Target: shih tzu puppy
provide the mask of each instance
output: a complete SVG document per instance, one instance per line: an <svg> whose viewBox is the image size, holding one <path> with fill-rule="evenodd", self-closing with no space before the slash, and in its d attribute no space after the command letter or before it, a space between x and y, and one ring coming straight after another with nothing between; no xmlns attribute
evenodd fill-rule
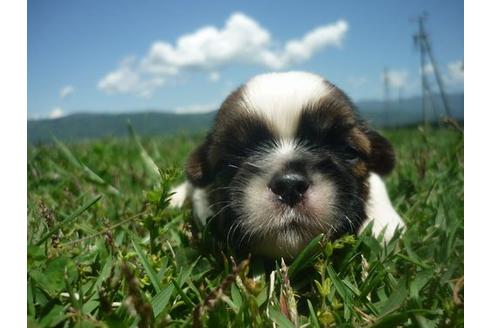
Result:
<svg viewBox="0 0 492 328"><path fill-rule="evenodd" d="M336 238L344 234L360 232L369 222L373 220L373 235L383 234L384 240L390 240L396 229L405 225L390 202L384 183L380 176L390 173L395 165L394 151L389 141L372 129L359 117L350 100L339 88L317 75L304 72L260 74L230 94L221 105L212 128L203 142L189 156L186 166L187 181L175 189L170 203L177 207L191 202L194 217L199 224L212 225L216 235L237 250L274 258L281 257L292 259L316 236L323 232L330 238Z"/></svg>

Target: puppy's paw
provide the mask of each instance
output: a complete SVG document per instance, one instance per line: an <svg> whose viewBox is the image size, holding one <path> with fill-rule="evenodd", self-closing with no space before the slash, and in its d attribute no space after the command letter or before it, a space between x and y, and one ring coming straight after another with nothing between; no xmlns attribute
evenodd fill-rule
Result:
<svg viewBox="0 0 492 328"><path fill-rule="evenodd" d="M179 208L184 207L185 203L189 201L191 190L192 189L190 184L187 181L175 187L171 190L172 195L170 201L170 207Z"/></svg>
<svg viewBox="0 0 492 328"><path fill-rule="evenodd" d="M394 209L390 200L383 180L378 174L371 173L369 180L369 198L367 202L366 212L367 214L367 219L360 228L359 233L363 231L371 221L373 223L372 234L376 237L383 233L383 238L384 242L389 242L398 228L404 228L405 224L401 217Z"/></svg>

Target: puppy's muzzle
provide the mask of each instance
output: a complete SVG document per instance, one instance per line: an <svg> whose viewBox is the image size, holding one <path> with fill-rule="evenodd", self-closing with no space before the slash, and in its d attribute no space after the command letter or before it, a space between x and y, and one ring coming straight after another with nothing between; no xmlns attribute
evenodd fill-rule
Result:
<svg viewBox="0 0 492 328"><path fill-rule="evenodd" d="M304 195L306 191L309 187L310 183L309 179L304 175L299 173L293 172L289 172L285 173L279 173L275 174L268 185L268 186L273 193L278 196L278 200L287 205L291 207L295 206L302 201Z"/></svg>

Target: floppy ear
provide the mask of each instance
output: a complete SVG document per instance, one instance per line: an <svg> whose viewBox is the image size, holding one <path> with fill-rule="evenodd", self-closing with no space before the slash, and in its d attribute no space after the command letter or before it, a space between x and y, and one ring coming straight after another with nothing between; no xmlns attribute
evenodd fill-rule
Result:
<svg viewBox="0 0 492 328"><path fill-rule="evenodd" d="M371 149L369 157L369 169L374 172L380 175L384 175L388 174L392 171L395 166L396 160L394 150L390 142L384 137L377 132L367 128L366 132L371 144Z"/></svg>
<svg viewBox="0 0 492 328"><path fill-rule="evenodd" d="M195 186L202 187L210 183L212 179L212 175L210 171L210 166L208 162L208 156L210 148L211 142L211 137L207 136L206 140L196 148L190 155L187 160L185 169L188 180Z"/></svg>

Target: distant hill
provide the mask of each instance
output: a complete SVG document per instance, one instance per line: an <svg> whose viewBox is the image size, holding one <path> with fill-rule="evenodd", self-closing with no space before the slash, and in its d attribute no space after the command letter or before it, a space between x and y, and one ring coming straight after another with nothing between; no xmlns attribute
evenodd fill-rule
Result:
<svg viewBox="0 0 492 328"><path fill-rule="evenodd" d="M422 110L421 97L413 97L395 101L389 102L389 109L387 115L384 110L385 104L381 101L361 101L356 104L362 116L375 126L380 127L396 127L404 125L419 124L422 120ZM464 94L450 94L447 97L451 110L451 116L459 122L464 121ZM445 112L441 99L438 95L433 95L434 111L427 100L427 112L428 120L436 123Z"/></svg>
<svg viewBox="0 0 492 328"><path fill-rule="evenodd" d="M109 136L118 137L128 135L127 122L131 122L132 126L139 135L146 136L167 135L182 132L188 132L207 129L211 124L216 112L197 114L180 114L161 112L140 112L138 113L116 114L95 114L83 113L70 115L56 119L28 120L27 124L28 138L28 143L33 144L43 143L51 141L53 136L69 142ZM388 126L394 127L419 123L422 118L420 97L414 97L390 102L388 114L383 111L385 107L383 101L363 101L356 103L360 113L365 118L373 125L377 127ZM464 94L451 94L448 98L452 112L452 116L459 121L464 121ZM436 113L429 113L429 120L436 121L444 112L439 98L434 95L434 101L436 105Z"/></svg>
<svg viewBox="0 0 492 328"><path fill-rule="evenodd" d="M70 115L56 119L28 120L27 125L28 143L43 143L52 140L52 135L65 141L78 141L78 140L112 136L117 137L128 135L128 123L129 121L137 134L144 136L151 136L203 130L210 126L215 115L215 112L200 114L179 114L160 112L142 112L138 113L118 114L99 114L83 113Z"/></svg>

